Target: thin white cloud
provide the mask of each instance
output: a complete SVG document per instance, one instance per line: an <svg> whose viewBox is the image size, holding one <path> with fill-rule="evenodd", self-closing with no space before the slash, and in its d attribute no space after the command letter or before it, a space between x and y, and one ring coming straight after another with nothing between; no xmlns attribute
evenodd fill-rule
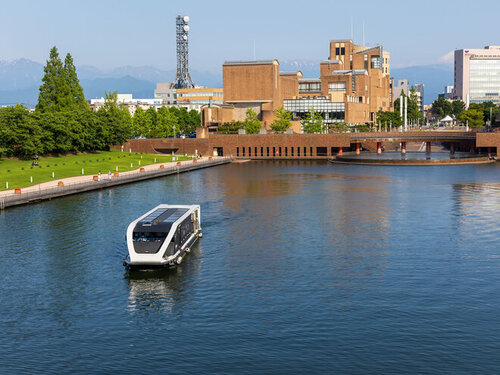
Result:
<svg viewBox="0 0 500 375"><path fill-rule="evenodd" d="M454 51L452 50L447 53L439 58L438 61L439 62L441 63L452 64L454 63Z"/></svg>

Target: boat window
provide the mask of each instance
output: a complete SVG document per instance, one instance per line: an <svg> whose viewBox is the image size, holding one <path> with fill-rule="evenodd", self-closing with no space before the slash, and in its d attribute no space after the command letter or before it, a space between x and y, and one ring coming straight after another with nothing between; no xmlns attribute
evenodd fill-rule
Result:
<svg viewBox="0 0 500 375"><path fill-rule="evenodd" d="M166 239L167 233L159 232L134 232L133 235L133 241L138 242L161 242Z"/></svg>

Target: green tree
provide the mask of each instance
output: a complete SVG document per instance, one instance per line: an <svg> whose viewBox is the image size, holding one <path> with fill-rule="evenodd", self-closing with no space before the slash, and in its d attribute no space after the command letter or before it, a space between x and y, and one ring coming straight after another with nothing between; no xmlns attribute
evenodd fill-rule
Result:
<svg viewBox="0 0 500 375"><path fill-rule="evenodd" d="M90 109L88 103L85 99L83 88L81 86L79 80L77 76L76 69L74 65L72 56L68 53L65 59L64 66L65 78L69 87L70 91L71 99L71 106L75 108L83 109L85 110Z"/></svg>
<svg viewBox="0 0 500 375"><path fill-rule="evenodd" d="M42 79L42 85L40 85L38 103L35 110L42 112L49 111L61 111L71 106L71 90L65 69L60 58L56 47L53 47L50 52L49 58L44 69L44 76Z"/></svg>
<svg viewBox="0 0 500 375"><path fill-rule="evenodd" d="M423 116L420 109L418 102L418 96L413 86L409 94L407 101L408 106L407 115L408 121L411 123L415 123L423 120ZM400 116L400 98L396 99L394 105L394 112ZM407 96L403 91L401 95L404 101Z"/></svg>
<svg viewBox="0 0 500 375"><path fill-rule="evenodd" d="M146 121L149 126L149 130L147 136L152 138L152 134L156 134L157 132L156 127L157 129L157 114L158 116L156 109L152 107L149 107L145 112Z"/></svg>
<svg viewBox="0 0 500 375"><path fill-rule="evenodd" d="M44 152L41 141L43 131L26 108L19 103L14 107L8 107L0 108L0 150L1 154L6 156L25 157Z"/></svg>
<svg viewBox="0 0 500 375"><path fill-rule="evenodd" d="M170 111L166 107L162 107L158 109L156 119L156 125L154 129L150 134L151 137L155 138L172 137L174 134L174 128L178 123L177 117Z"/></svg>
<svg viewBox="0 0 500 375"><path fill-rule="evenodd" d="M97 118L100 123L100 130L98 136L102 136L105 146L120 144L129 139L132 129L132 119L128 110L128 109L118 106L117 101L117 93L116 91L112 93L105 92L105 105L99 109L97 113Z"/></svg>
<svg viewBox="0 0 500 375"><path fill-rule="evenodd" d="M287 111L282 107L281 107L274 111L274 113L275 119L270 126L273 131L278 132L283 132L287 130L291 125L291 121L292 117L291 113Z"/></svg>
<svg viewBox="0 0 500 375"><path fill-rule="evenodd" d="M494 123L497 115L499 111L499 107L491 101L486 101L488 102L476 103L471 103L469 107L469 109L480 110L483 114L483 119L485 123L490 121L490 115L493 123Z"/></svg>
<svg viewBox="0 0 500 375"><path fill-rule="evenodd" d="M236 121L232 122L227 122L219 126L217 132L220 134L237 134L239 129L241 129L245 128L245 126L244 122L239 121Z"/></svg>
<svg viewBox="0 0 500 375"><path fill-rule="evenodd" d="M340 133L346 132L348 130L348 126L344 123L340 122L336 122L331 125L330 124L330 129L335 132Z"/></svg>
<svg viewBox="0 0 500 375"><path fill-rule="evenodd" d="M246 112L246 117L243 123L244 123L244 127L247 134L255 134L259 132L261 127L261 123L258 118L257 114L253 109L249 108Z"/></svg>
<svg viewBox="0 0 500 375"><path fill-rule="evenodd" d="M442 118L448 115L451 115L453 110L452 103L444 98L440 97L434 101L431 108L431 112L435 114L440 116Z"/></svg>
<svg viewBox="0 0 500 375"><path fill-rule="evenodd" d="M201 116L199 112L193 109L188 112L188 123L185 129L187 134L190 134L196 132L196 129L201 126Z"/></svg>
<svg viewBox="0 0 500 375"><path fill-rule="evenodd" d="M464 111L460 114L459 119L462 123L467 124L467 122L470 127L480 127L484 126L483 112L479 110L475 109L471 109Z"/></svg>
<svg viewBox="0 0 500 375"><path fill-rule="evenodd" d="M419 122L423 120L423 116L420 110L420 108L418 102L418 96L413 86L410 91L410 94L408 100L408 120L413 123L415 123Z"/></svg>
<svg viewBox="0 0 500 375"><path fill-rule="evenodd" d="M388 130L392 123L393 128L399 127L403 124L403 120L401 119L399 111L398 112L384 111L378 111L376 115L376 119L377 124L380 124L382 128L383 127L387 126Z"/></svg>
<svg viewBox="0 0 500 375"><path fill-rule="evenodd" d="M153 121L151 117L140 107L138 107L135 112L133 118L132 136L148 136L153 129Z"/></svg>
<svg viewBox="0 0 500 375"><path fill-rule="evenodd" d="M321 113L315 111L314 108L310 108L305 117L302 121L301 121L304 133L310 133L308 134L317 133L321 133L324 131L323 120Z"/></svg>
<svg viewBox="0 0 500 375"><path fill-rule="evenodd" d="M460 114L464 111L465 111L465 104L463 101L459 100L454 100L452 103L452 114L457 118L459 118Z"/></svg>

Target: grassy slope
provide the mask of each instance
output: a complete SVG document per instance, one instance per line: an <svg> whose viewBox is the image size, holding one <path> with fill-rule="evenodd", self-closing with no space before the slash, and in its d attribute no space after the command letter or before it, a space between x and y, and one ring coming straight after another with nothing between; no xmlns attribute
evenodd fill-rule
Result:
<svg viewBox="0 0 500 375"><path fill-rule="evenodd" d="M9 185L9 189L28 186L52 180L52 171L55 175L54 180L69 177L81 175L83 167L85 175L96 174L100 171L103 175L108 173L109 170L114 172L118 166L118 171L123 172L156 162L159 163L171 161L172 157L159 155L143 154L141 160L141 154L122 152L118 150L112 150L107 152L102 151L93 153L64 156L54 157L40 157L39 162L40 167L31 167L32 160L4 159L0 159L0 190L6 190L6 181ZM176 160L185 160L190 158L176 157ZM30 183L30 176L33 176L33 183Z"/></svg>

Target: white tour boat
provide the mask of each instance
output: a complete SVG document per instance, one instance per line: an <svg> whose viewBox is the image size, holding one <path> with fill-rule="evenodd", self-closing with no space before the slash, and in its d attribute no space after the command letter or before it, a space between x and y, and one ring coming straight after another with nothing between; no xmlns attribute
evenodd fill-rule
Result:
<svg viewBox="0 0 500 375"><path fill-rule="evenodd" d="M140 217L129 224L126 236L127 245L129 254L123 265L129 268L143 268L173 266L180 263L185 255L198 238L202 236L200 221L200 205L173 205L161 204Z"/></svg>

